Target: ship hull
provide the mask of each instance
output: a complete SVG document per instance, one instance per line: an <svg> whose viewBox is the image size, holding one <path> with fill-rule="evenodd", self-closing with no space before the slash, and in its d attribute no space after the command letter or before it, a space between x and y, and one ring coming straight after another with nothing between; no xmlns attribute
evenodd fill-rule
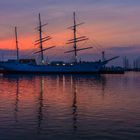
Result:
<svg viewBox="0 0 140 140"><path fill-rule="evenodd" d="M54 74L52 73L57 74L57 73L72 74L79 74L77 73L83 74L87 73L88 74L95 74L99 73L100 70L102 66L102 64L98 62L84 63L79 63L71 65L63 65L59 66L49 65L36 65L28 64L14 63L2 62L4 63L0 63L0 68L1 66L4 70L3 73L17 73L34 74Z"/></svg>

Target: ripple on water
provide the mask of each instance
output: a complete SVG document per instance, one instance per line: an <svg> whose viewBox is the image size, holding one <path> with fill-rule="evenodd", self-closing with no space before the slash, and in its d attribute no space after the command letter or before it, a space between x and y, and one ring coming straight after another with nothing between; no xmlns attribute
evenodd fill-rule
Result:
<svg viewBox="0 0 140 140"><path fill-rule="evenodd" d="M128 73L124 75L106 75L102 76L86 75L67 75L25 76L0 76L0 139L12 140L32 139L36 140L45 139L54 140L59 139L64 140L62 139L72 140L70 139L79 140L95 139L104 140L110 140L114 139L118 140L125 139L136 139L140 140L140 108L139 104L140 100L140 93L139 95L140 87L140 74Z"/></svg>

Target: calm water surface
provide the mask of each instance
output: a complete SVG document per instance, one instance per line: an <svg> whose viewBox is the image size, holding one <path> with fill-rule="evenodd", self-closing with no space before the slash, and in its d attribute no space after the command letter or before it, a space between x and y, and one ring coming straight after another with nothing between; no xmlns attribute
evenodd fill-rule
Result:
<svg viewBox="0 0 140 140"><path fill-rule="evenodd" d="M43 140L88 140L110 140L127 140L140 140L140 73L127 73L124 75L105 75L101 76L87 75L57 75L35 76L1 75L0 78L0 140Z"/></svg>

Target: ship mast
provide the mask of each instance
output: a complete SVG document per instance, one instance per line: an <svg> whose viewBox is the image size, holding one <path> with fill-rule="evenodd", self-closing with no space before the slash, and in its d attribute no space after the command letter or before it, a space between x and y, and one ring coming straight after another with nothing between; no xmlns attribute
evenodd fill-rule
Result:
<svg viewBox="0 0 140 140"><path fill-rule="evenodd" d="M41 62L44 63L44 56L43 49L42 36L42 29L41 16L39 12L39 36L40 44L41 58Z"/></svg>
<svg viewBox="0 0 140 140"><path fill-rule="evenodd" d="M36 54L41 53L41 64L45 65L43 64L45 64L44 55L44 51L45 51L49 49L53 48L56 46L52 46L47 48L43 48L43 43L53 38L49 37L51 36L47 36L43 37L42 31L42 27L46 26L48 24L46 23L47 24L42 24L40 12L39 15L39 27L38 25L37 29L39 32L39 39L35 41L35 45L39 45L40 50L33 53Z"/></svg>
<svg viewBox="0 0 140 140"><path fill-rule="evenodd" d="M77 62L77 48L76 35L77 37L76 33L77 29L76 25L76 21L75 12L73 13L74 23L73 29L74 33L74 48L75 58L75 62Z"/></svg>
<svg viewBox="0 0 140 140"><path fill-rule="evenodd" d="M85 36L83 36L77 37L77 27L85 23L81 23L77 24L76 21L76 14L77 13L73 12L73 17L74 25L69 27L68 29L72 29L73 31L73 36L74 34L73 39L67 40L69 41L65 44L73 44L73 46L74 50L67 51L64 53L69 53L74 52L74 58L75 56L74 61L76 63L78 62L77 55L78 57L77 53L78 51L87 50L85 49L90 49L93 47L80 48L79 50L77 47L77 43L79 42L88 40L89 39Z"/></svg>
<svg viewBox="0 0 140 140"><path fill-rule="evenodd" d="M16 45L16 49L17 61L19 61L19 52L18 39L17 27L15 27L15 33Z"/></svg>

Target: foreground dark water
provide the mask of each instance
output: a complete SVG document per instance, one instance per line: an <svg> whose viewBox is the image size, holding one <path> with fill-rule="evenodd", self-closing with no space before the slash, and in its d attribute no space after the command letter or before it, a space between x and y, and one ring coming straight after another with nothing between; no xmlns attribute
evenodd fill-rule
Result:
<svg viewBox="0 0 140 140"><path fill-rule="evenodd" d="M106 75L102 76L80 75L57 75L35 76L24 76L10 75L0 76L0 140L26 140L30 139L37 140L43 139L54 140L91 140L95 139L108 140L120 140L124 139L135 140L140 140L140 73L128 73L124 75Z"/></svg>

